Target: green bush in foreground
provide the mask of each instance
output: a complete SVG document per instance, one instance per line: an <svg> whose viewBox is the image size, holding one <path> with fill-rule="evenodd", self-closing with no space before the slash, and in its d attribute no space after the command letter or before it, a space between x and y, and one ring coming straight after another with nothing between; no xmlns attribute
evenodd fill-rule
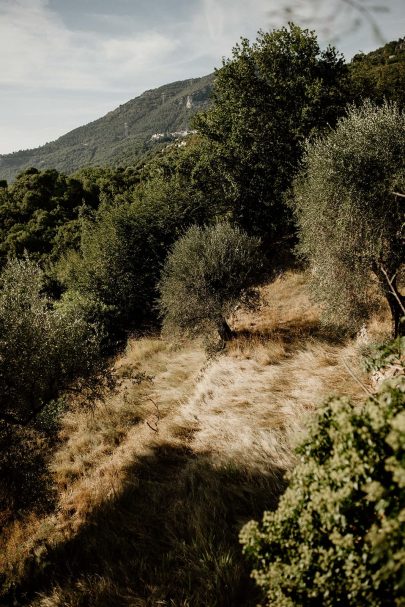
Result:
<svg viewBox="0 0 405 607"><path fill-rule="evenodd" d="M290 483L275 512L265 512L261 523L251 521L242 529L241 540L246 554L254 564L253 576L266 595L266 604L273 607L366 605L373 607L405 605L404 539L405 535L405 378L402 376L390 382L386 381L378 394L368 399L362 407L354 407L346 398L334 398L323 407L306 440L299 450L300 461L289 477Z"/></svg>

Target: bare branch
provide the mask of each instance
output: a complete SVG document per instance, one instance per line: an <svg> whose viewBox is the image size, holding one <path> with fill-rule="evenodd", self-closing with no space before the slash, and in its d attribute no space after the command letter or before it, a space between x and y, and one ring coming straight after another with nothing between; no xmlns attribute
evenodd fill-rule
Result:
<svg viewBox="0 0 405 607"><path fill-rule="evenodd" d="M160 415L160 411L158 406L156 402L150 397L149 396L147 400L149 400L152 402L156 409L157 413L155 416L156 417L156 421L154 422L156 427L154 427L150 424L148 420L146 420L146 423L151 430L157 433L159 431L158 424L161 418Z"/></svg>
<svg viewBox="0 0 405 607"><path fill-rule="evenodd" d="M405 316L405 308L396 290L393 285L393 280L394 280L396 275L395 275L390 279L385 269L381 266L381 270L385 277L389 285L391 291L398 303L401 309Z"/></svg>

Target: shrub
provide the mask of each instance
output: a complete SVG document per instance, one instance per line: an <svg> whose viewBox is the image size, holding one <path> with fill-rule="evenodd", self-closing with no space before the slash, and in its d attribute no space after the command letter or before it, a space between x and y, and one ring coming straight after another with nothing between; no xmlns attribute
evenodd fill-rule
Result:
<svg viewBox="0 0 405 607"><path fill-rule="evenodd" d="M289 477L289 485L275 512L265 512L261 523L251 521L242 529L241 538L245 552L254 564L253 577L265 593L266 603L272 607L362 605L373 607L402 605L405 582L403 573L405 526L405 489L404 464L405 428L404 402L405 398L405 380L404 376L384 383L379 393L368 399L362 407L354 407L346 398L335 398L326 403L310 430L308 437L299 449L300 461Z"/></svg>
<svg viewBox="0 0 405 607"><path fill-rule="evenodd" d="M351 108L348 114L328 136L308 146L304 162L304 171L295 184L295 207L299 230L301 254L309 260L312 271L312 290L315 297L324 304L326 317L342 325L357 327L369 313L373 302L373 285L377 284L386 298L392 313L394 335L399 333L403 298L397 288L397 276L403 260L403 201L405 140L404 135L405 113L399 111L396 106L387 104L379 108L367 101L360 109Z"/></svg>
<svg viewBox="0 0 405 607"><path fill-rule="evenodd" d="M78 379L87 380L92 374L99 362L99 350L100 336L96 327L86 321L78 307L69 302L63 302L55 307L42 291L45 276L37 264L27 258L8 262L0 279L0 418L10 422L25 424L36 416L49 401L57 398L60 393Z"/></svg>
<svg viewBox="0 0 405 607"><path fill-rule="evenodd" d="M222 339L228 339L231 335L231 331L225 319L244 293L257 281L261 265L261 258L259 253L260 239L249 236L241 230L226 223L220 223L215 226L206 228L192 227L175 244L166 261L160 285L160 307L166 330L178 329L193 334L204 333L216 329Z"/></svg>

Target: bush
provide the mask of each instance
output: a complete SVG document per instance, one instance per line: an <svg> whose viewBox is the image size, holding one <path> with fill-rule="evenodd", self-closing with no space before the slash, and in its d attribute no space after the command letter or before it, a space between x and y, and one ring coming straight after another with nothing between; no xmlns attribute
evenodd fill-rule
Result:
<svg viewBox="0 0 405 607"><path fill-rule="evenodd" d="M208 221L210 210L207 202L187 189L176 175L166 179L159 174L145 182L134 192L116 196L113 203L101 205L94 219L83 222L80 253L71 252L60 262L58 276L67 288L78 293L92 303L93 311L99 311L98 319L104 326L111 340L122 339L129 330L138 329L156 319L155 301L157 296L157 285L165 258L170 248L182 232L193 223Z"/></svg>
<svg viewBox="0 0 405 607"><path fill-rule="evenodd" d="M260 240L249 236L241 230L226 223L220 223L215 226L203 228L194 226L189 229L184 236L177 241L166 261L160 285L160 307L166 330L180 330L191 334L208 333L215 328L222 339L227 339L232 335L225 319L244 293L257 281L261 265L261 257L259 252Z"/></svg>
<svg viewBox="0 0 405 607"><path fill-rule="evenodd" d="M0 418L10 422L25 423L42 410L45 404L58 397L61 392L79 378L87 381L99 363L99 350L100 336L95 325L88 323L79 309L70 302L63 302L55 307L42 291L45 276L37 264L27 258L8 262L0 279Z"/></svg>
<svg viewBox="0 0 405 607"><path fill-rule="evenodd" d="M241 538L245 552L254 564L253 576L266 595L266 603L272 607L366 605L373 607L402 605L405 582L403 573L405 526L405 488L404 465L405 427L405 380L404 376L383 384L379 393L368 399L362 407L356 408L345 398L333 398L322 408L305 442L299 449L300 461L289 477L289 485L275 512L265 512L261 524L251 521L242 529Z"/></svg>

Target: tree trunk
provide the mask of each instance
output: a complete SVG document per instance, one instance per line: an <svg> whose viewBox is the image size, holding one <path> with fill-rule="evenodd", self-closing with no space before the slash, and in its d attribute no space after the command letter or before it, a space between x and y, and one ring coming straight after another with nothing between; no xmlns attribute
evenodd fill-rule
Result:
<svg viewBox="0 0 405 607"><path fill-rule="evenodd" d="M224 318L223 318L219 321L217 329L219 334L219 335L222 340L226 342L230 340L234 337L234 332L233 332Z"/></svg>
<svg viewBox="0 0 405 607"><path fill-rule="evenodd" d="M393 337L404 336L405 334L405 322L401 322L401 320L405 315L402 308L405 304L405 297L403 296L396 290L397 299L392 291L386 292L386 297L391 311L392 319L392 329ZM399 303L398 298L400 301Z"/></svg>
<svg viewBox="0 0 405 607"><path fill-rule="evenodd" d="M393 337L404 336L405 332L405 322L401 322L401 320L405 315L404 310L405 302L405 298L398 290L396 273L392 272L393 278L389 279L389 275L383 268L377 272L376 272L391 312L392 322L392 331Z"/></svg>

